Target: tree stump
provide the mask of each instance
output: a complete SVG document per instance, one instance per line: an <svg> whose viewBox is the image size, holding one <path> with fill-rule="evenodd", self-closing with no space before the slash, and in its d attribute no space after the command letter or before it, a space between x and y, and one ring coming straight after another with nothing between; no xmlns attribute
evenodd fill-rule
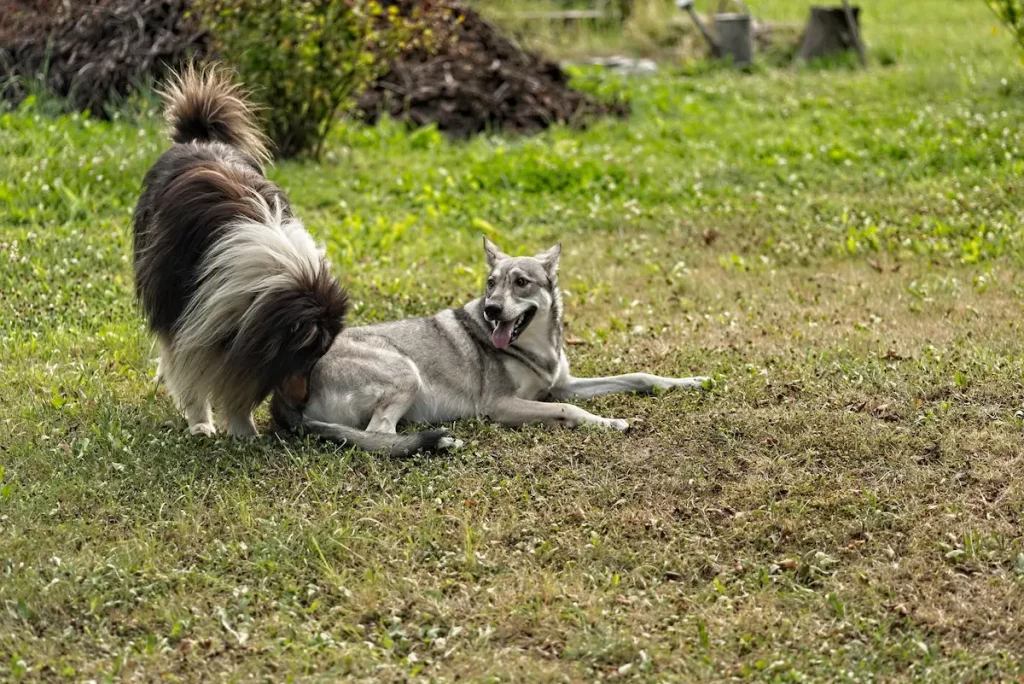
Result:
<svg viewBox="0 0 1024 684"><path fill-rule="evenodd" d="M805 60L823 57L851 50L858 50L859 22L860 9L858 5L849 9L856 27L856 31L851 30L845 7L820 7L816 6L811 8L809 20L804 32L797 57Z"/></svg>
<svg viewBox="0 0 1024 684"><path fill-rule="evenodd" d="M713 21L715 35L720 57L731 57L735 66L745 66L751 64L753 57L752 25L750 14L728 14L714 14Z"/></svg>

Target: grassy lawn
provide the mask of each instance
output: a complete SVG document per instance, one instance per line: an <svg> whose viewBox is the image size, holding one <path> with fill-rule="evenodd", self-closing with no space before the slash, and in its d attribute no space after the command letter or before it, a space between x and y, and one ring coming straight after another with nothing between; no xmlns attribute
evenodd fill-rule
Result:
<svg viewBox="0 0 1024 684"><path fill-rule="evenodd" d="M1024 672L1024 315L1024 146L1024 77L1016 54L979 0L883 0L865 4L864 30L876 60L870 70L671 73L631 81L582 72L580 87L630 97L635 116L580 132L560 128L530 139L485 138L453 145L431 130L344 128L333 138L323 166L281 163L272 171L314 234L325 242L355 301L352 325L426 313L464 302L483 287L482 231L513 253L540 250L560 238L570 359L579 375L643 370L669 375L715 375L713 391L587 401L593 412L636 421L629 434L498 428L475 420L449 426L468 446L457 454L397 460L269 435L254 443L189 438L164 391L153 387L154 348L132 299L128 222L142 175L167 144L152 111L109 124L52 115L39 103L0 118L0 679L69 680L403 679L763 679L1012 679ZM798 21L805 3L750 1L762 16Z"/></svg>

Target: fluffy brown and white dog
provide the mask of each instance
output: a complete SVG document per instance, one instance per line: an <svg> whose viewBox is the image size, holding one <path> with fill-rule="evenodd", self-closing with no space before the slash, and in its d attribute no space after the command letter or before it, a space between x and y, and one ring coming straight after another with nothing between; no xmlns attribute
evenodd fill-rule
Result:
<svg viewBox="0 0 1024 684"><path fill-rule="evenodd" d="M171 81L163 94L173 147L161 156L146 175L134 217L134 266L136 295L162 350L157 373L185 415L192 434L215 434L211 404L223 415L229 435L255 436L252 411L284 378L307 374L342 329L347 300L320 248L293 214L283 190L267 179L262 168L270 159L266 139L255 122L253 110L236 84L220 70L189 67Z"/></svg>

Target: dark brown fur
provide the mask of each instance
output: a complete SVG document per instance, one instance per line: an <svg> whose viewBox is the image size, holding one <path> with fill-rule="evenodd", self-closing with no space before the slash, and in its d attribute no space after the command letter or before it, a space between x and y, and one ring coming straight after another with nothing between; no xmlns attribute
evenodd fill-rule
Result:
<svg viewBox="0 0 1024 684"><path fill-rule="evenodd" d="M318 359L325 354L342 329L347 302L344 292L333 278L325 270L303 283L301 287L283 294L254 309L253 325L240 327L236 336L226 347L225 363L239 373L248 372L263 376L263 381L257 391L258 403L268 396L273 389L291 375L307 376Z"/></svg>
<svg viewBox="0 0 1024 684"><path fill-rule="evenodd" d="M278 187L264 178L253 160L231 147L218 143L177 145L162 156L146 175L143 192L135 212L134 252L136 293L154 332L173 338L174 330L198 283L198 269L204 254L231 223L241 218L259 220L259 214L252 200L252 193L258 193L269 202L280 201L289 215L287 199Z"/></svg>

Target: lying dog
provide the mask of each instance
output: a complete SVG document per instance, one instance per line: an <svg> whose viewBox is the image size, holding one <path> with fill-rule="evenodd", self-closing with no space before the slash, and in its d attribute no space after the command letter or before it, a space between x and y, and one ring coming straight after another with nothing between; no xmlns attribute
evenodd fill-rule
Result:
<svg viewBox="0 0 1024 684"><path fill-rule="evenodd" d="M185 415L192 433L214 434L211 403L225 413L228 433L239 436L256 435L250 412L287 377L306 375L342 329L347 300L317 244L291 212L283 191L265 177L262 166L270 158L263 135L256 125L249 105L232 81L214 70L198 71L190 67L171 83L164 97L174 146L159 158L144 178L143 191L133 216L135 289L137 298L162 348L158 374Z"/></svg>
<svg viewBox="0 0 1024 684"><path fill-rule="evenodd" d="M384 449L401 456L417 450L453 446L456 442L439 429L402 436L395 433L399 421L437 423L483 415L507 426L535 423L572 427L587 425L622 431L629 427L625 420L596 416L575 405L542 401L546 399L591 398L619 392L648 392L658 389L702 387L706 377L670 378L640 373L598 378L571 377L562 341L562 306L557 279L560 245L534 257L510 257L485 238L484 246L490 271L484 296L459 309L444 311L433 317L405 320L345 330L314 368L309 380L293 377L276 391L270 408L278 424L373 450Z"/></svg>

